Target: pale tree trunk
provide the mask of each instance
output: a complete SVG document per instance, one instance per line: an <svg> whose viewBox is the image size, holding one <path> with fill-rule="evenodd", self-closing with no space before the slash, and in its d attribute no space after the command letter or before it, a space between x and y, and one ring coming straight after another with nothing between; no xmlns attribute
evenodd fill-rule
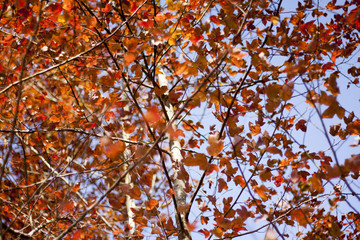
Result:
<svg viewBox="0 0 360 240"><path fill-rule="evenodd" d="M172 166L173 174L172 178L173 182L173 186L175 194L175 199L176 203L174 203L175 207L176 215L176 219L178 235L178 240L191 240L191 235L187 225L186 212L188 208L187 207L185 187L185 183L184 179L179 179L180 172L183 165L183 158L181 152L181 146L180 142L177 138L173 138L168 135L172 162ZM163 101L168 119L172 119L174 115L174 108L172 104L167 97L162 99ZM168 82L164 73L163 69L160 69L158 75L159 87L168 86ZM177 125L175 121L172 125L173 131L177 131ZM167 91L164 95L168 95Z"/></svg>
<svg viewBox="0 0 360 240"><path fill-rule="evenodd" d="M134 234L135 230L135 224L134 219L135 215L131 209L135 208L135 204L134 199L133 199L128 195L126 195L126 205L127 217L128 217L127 221L129 228L129 235L131 236ZM125 150L123 154L124 158L122 159L125 161L129 161L131 154L131 152L129 148L129 144L125 142L126 148L125 146ZM129 184L132 188L133 187L133 183L131 181L131 172L129 172L125 177L125 181L124 179L125 184ZM122 138L126 140L129 140L130 138L129 134L124 131L122 131ZM125 92L121 95L124 100L127 99ZM129 108L127 104L124 108L124 111L129 111ZM124 165L126 166L124 170L126 171L129 166L128 164ZM125 89L125 86L123 86L123 89Z"/></svg>

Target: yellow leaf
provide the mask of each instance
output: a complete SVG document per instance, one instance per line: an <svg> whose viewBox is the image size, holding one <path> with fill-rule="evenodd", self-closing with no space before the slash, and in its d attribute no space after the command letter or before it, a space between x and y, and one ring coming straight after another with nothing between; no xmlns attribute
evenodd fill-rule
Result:
<svg viewBox="0 0 360 240"><path fill-rule="evenodd" d="M277 25L279 21L279 17L275 16L271 16L270 21L271 21L273 25Z"/></svg>
<svg viewBox="0 0 360 240"><path fill-rule="evenodd" d="M59 15L57 19L59 23L64 24L66 23L66 19L64 15Z"/></svg>
<svg viewBox="0 0 360 240"><path fill-rule="evenodd" d="M216 237L221 238L223 234L223 230L222 232L221 228L217 227L213 232Z"/></svg>

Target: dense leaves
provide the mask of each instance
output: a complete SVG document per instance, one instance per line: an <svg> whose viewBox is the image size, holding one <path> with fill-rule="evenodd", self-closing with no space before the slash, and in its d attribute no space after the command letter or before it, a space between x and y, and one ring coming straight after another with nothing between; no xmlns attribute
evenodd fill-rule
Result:
<svg viewBox="0 0 360 240"><path fill-rule="evenodd" d="M359 85L360 0L339 1L201 0L111 0L5 0L0 2L0 229L1 239L229 239L254 234L253 238L276 239L357 239L360 231L359 214L360 189L358 183L360 166L359 143L360 128Z"/></svg>

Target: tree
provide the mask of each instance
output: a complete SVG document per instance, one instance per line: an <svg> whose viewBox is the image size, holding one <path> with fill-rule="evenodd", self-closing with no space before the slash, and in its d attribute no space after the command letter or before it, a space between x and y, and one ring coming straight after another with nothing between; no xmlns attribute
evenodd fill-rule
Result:
<svg viewBox="0 0 360 240"><path fill-rule="evenodd" d="M223 0L169 0L163 1L107 0L4 0L0 5L1 76L0 97L1 166L0 173L1 239L230 239L252 234L268 239L302 238L307 239L355 239L359 237L360 225L359 203L360 191L358 183L360 164L359 143L360 127L358 93L360 69L359 60L360 1L289 1L249 0L245 1Z"/></svg>

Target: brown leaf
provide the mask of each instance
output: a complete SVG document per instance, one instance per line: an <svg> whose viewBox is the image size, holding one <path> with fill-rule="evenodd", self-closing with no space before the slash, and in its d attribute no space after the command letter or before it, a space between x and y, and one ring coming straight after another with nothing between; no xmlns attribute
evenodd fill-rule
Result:
<svg viewBox="0 0 360 240"><path fill-rule="evenodd" d="M222 192L224 190L228 190L228 188L227 184L224 179L220 178L218 180L218 192Z"/></svg>

